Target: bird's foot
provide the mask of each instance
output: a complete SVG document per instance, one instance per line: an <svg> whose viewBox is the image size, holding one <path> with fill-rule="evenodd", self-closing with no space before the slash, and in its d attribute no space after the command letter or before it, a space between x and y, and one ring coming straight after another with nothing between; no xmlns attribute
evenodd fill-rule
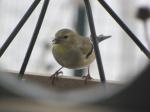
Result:
<svg viewBox="0 0 150 112"><path fill-rule="evenodd" d="M83 80L84 78L84 83L87 84L87 81L93 79L90 75L89 73L87 76L82 76Z"/></svg>
<svg viewBox="0 0 150 112"><path fill-rule="evenodd" d="M49 77L51 81L52 85L54 85L55 80L58 79L58 75L60 74L64 74L63 73L62 71L57 71Z"/></svg>

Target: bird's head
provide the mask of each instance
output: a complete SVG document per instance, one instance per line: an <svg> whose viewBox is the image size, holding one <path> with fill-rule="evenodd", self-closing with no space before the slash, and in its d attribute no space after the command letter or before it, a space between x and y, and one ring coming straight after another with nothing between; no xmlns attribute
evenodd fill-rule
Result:
<svg viewBox="0 0 150 112"><path fill-rule="evenodd" d="M78 38L78 34L75 32L69 29L63 29L59 30L57 33L56 31L55 37L53 41L53 44L66 45L70 44L70 45L75 43L76 41L77 36Z"/></svg>

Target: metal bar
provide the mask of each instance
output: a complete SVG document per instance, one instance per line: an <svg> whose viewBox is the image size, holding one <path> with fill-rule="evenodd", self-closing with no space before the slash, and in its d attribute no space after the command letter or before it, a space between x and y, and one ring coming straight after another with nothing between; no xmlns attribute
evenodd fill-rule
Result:
<svg viewBox="0 0 150 112"><path fill-rule="evenodd" d="M101 56L98 45L96 38L96 36L97 38L94 24L92 12L89 0L84 0L87 14L89 22L89 23L91 34L92 39L95 53L98 67L100 78L101 81L104 82L106 81L105 76L105 75L102 62Z"/></svg>
<svg viewBox="0 0 150 112"><path fill-rule="evenodd" d="M35 0L29 8L25 14L15 28L5 42L2 46L0 50L0 57L1 57L12 41L20 30L30 16L41 0Z"/></svg>
<svg viewBox="0 0 150 112"><path fill-rule="evenodd" d="M136 44L145 54L150 60L150 52L148 50L140 41L132 32L128 27L118 16L111 8L104 0L98 0L100 3L105 9L114 19L120 26L129 36L130 38L131 36L131 38Z"/></svg>
<svg viewBox="0 0 150 112"><path fill-rule="evenodd" d="M41 11L39 16L38 21L35 28L32 38L30 42L30 44L27 51L26 55L24 59L24 61L21 67L19 75L19 78L22 78L26 69L28 62L30 57L35 43L40 30L41 26L43 22L44 17L49 3L49 0L45 0Z"/></svg>

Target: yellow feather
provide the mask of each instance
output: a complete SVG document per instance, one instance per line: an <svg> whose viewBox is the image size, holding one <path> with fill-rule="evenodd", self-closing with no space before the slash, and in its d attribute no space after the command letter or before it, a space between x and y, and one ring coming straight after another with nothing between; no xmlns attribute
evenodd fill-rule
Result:
<svg viewBox="0 0 150 112"><path fill-rule="evenodd" d="M61 54L66 53L68 50L66 47L58 44L57 44L52 47L56 50L55 51Z"/></svg>

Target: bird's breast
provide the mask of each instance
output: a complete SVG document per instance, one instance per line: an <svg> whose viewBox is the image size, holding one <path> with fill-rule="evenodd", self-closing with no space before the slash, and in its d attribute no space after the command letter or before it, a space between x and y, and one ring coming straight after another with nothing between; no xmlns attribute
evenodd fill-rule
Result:
<svg viewBox="0 0 150 112"><path fill-rule="evenodd" d="M64 47L57 45L58 46L53 46L53 50L52 48L53 55L56 60L61 66L72 69L78 69L83 68L90 64L94 59L93 57L89 57L89 59L86 59L85 56L83 56L81 52L76 48L72 48Z"/></svg>

